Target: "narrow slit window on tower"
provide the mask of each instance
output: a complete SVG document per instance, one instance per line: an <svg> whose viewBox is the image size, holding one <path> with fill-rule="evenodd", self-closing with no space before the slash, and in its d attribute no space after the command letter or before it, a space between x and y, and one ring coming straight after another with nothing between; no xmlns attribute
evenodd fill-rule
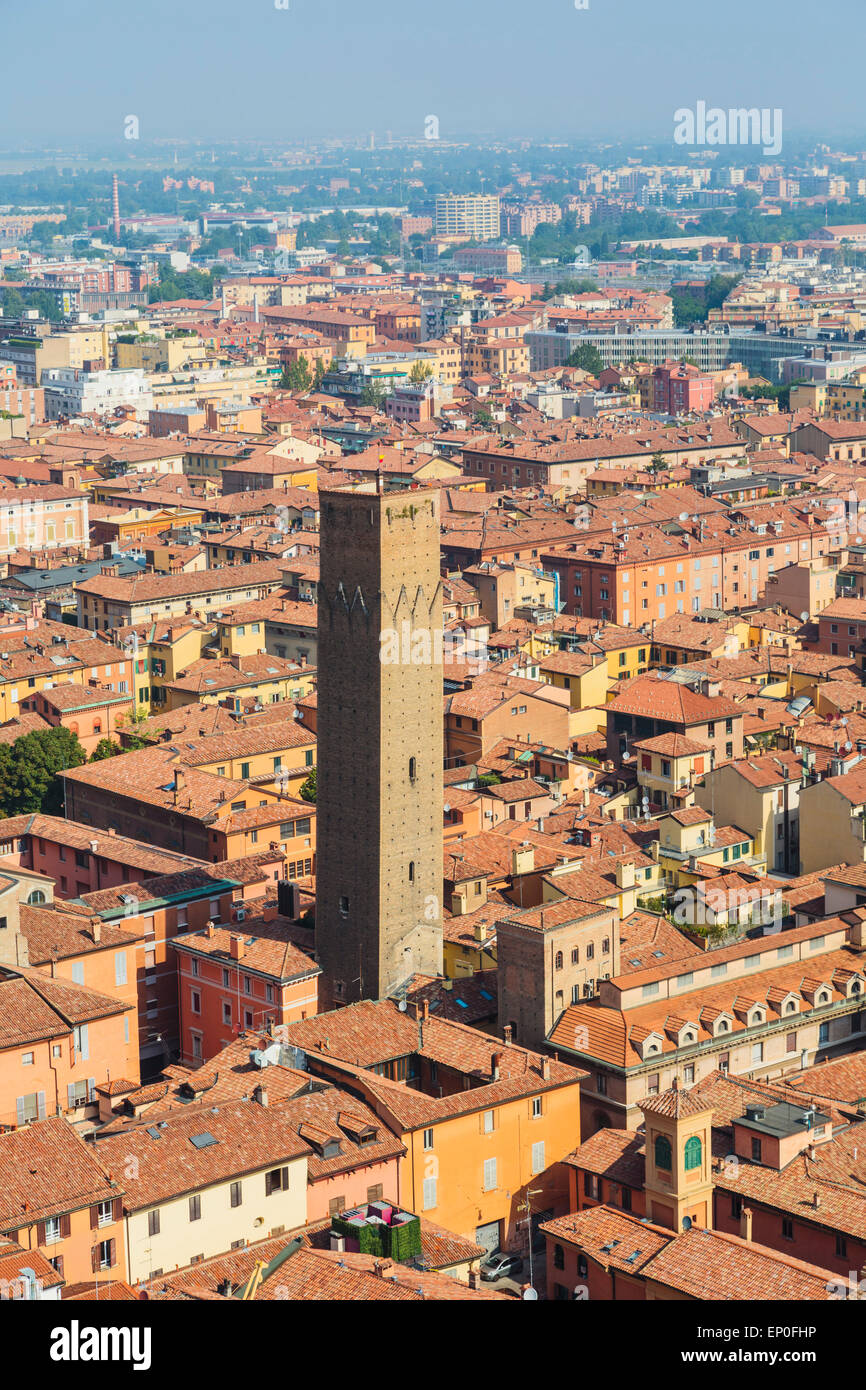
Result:
<svg viewBox="0 0 866 1390"><path fill-rule="evenodd" d="M413 883L415 879L415 862L410 860L408 871L408 878L410 883Z"/></svg>
<svg viewBox="0 0 866 1390"><path fill-rule="evenodd" d="M416 757L410 757L409 762L409 777L410 781L414 781L416 777Z"/></svg>
<svg viewBox="0 0 866 1390"><path fill-rule="evenodd" d="M340 911L342 916L347 916L349 911L349 900L348 896L344 895L340 897Z"/></svg>

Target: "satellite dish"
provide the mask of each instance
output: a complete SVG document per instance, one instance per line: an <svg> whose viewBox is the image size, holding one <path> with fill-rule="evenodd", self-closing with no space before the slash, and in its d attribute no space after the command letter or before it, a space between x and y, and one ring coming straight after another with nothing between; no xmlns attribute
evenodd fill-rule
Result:
<svg viewBox="0 0 866 1390"><path fill-rule="evenodd" d="M450 811L450 804L446 802L444 805L444 811L447 815Z"/></svg>
<svg viewBox="0 0 866 1390"><path fill-rule="evenodd" d="M689 513L686 511L684 511L679 514L679 521L683 522L687 521L689 517Z"/></svg>
<svg viewBox="0 0 866 1390"><path fill-rule="evenodd" d="M407 1009L407 1004L405 999L401 999L398 1004L398 1008L400 1012L405 1013Z"/></svg>
<svg viewBox="0 0 866 1390"><path fill-rule="evenodd" d="M808 611L803 611L800 615L801 621L805 622L809 620L810 615Z"/></svg>

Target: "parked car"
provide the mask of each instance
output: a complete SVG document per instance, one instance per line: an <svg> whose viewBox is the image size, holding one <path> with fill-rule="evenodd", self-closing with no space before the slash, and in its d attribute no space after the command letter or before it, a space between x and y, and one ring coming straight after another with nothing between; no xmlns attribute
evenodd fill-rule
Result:
<svg viewBox="0 0 866 1390"><path fill-rule="evenodd" d="M504 1278L514 1278L522 1272L523 1266L523 1258L517 1253L497 1252L487 1257L482 1263L480 1269L480 1274L483 1281L494 1281Z"/></svg>

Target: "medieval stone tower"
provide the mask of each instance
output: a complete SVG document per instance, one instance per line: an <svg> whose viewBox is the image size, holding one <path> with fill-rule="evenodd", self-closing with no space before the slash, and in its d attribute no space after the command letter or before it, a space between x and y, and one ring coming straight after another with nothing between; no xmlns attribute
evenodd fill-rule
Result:
<svg viewBox="0 0 866 1390"><path fill-rule="evenodd" d="M415 489L382 492L378 481L320 493L321 559L318 628L318 786L316 943L326 997L334 1005L387 995L413 973L440 974L442 969L443 692L439 512L439 494Z"/></svg>

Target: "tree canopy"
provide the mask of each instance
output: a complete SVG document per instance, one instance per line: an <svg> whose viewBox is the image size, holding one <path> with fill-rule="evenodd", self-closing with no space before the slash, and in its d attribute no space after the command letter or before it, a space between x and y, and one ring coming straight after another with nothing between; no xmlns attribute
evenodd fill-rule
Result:
<svg viewBox="0 0 866 1390"><path fill-rule="evenodd" d="M0 745L0 811L3 817L32 813L60 815L63 811L63 784L57 773L81 765L87 761L87 755L75 734L62 726L28 733L10 744Z"/></svg>
<svg viewBox="0 0 866 1390"><path fill-rule="evenodd" d="M579 344L567 357L564 365L581 369L597 377L604 367L604 361L599 351L592 343Z"/></svg>

